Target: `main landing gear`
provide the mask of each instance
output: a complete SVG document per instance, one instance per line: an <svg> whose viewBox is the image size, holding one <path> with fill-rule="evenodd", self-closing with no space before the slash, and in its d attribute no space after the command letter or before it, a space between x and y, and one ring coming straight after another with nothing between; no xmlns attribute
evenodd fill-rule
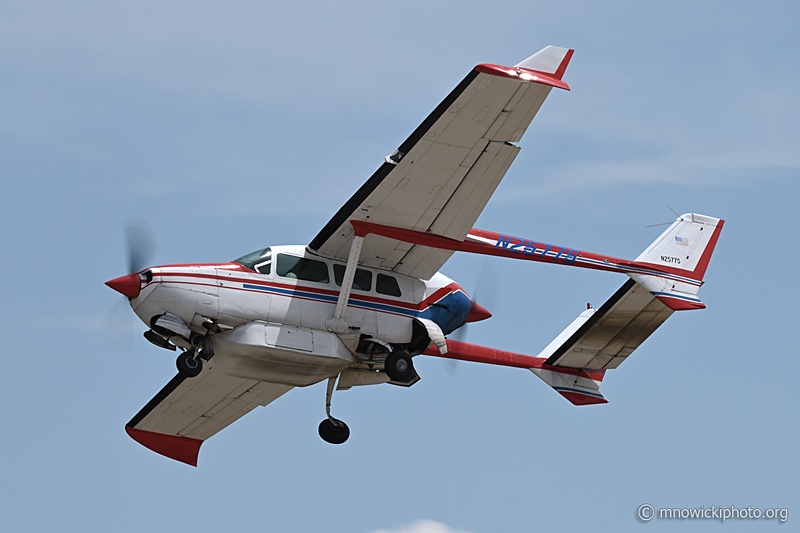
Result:
<svg viewBox="0 0 800 533"><path fill-rule="evenodd" d="M406 351L396 350L388 354L384 364L386 373L392 381L401 382L405 382L411 377L414 372L411 356Z"/></svg>
<svg viewBox="0 0 800 533"><path fill-rule="evenodd" d="M326 410L327 418L319 424L318 431L321 438L331 444L342 444L350 437L350 430L344 422L335 418L331 414L331 400L339 376L335 376L328 379L326 398ZM411 356L407 352L400 350L394 350L387 354L384 365L385 371L392 383L396 385L409 386L414 384L419 378L414 369Z"/></svg>
<svg viewBox="0 0 800 533"><path fill-rule="evenodd" d="M320 423L318 429L319 434L322 439L331 444L343 444L349 437L350 431L347 425L342 421L332 417L330 411L332 395L338 376L329 378L327 387L326 400L326 410L327 418Z"/></svg>

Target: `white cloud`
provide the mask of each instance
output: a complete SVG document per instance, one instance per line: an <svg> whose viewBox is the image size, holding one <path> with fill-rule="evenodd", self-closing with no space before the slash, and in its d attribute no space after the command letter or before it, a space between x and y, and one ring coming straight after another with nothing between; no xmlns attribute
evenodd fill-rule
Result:
<svg viewBox="0 0 800 533"><path fill-rule="evenodd" d="M442 523L430 520L421 519L411 524L397 527L392 529L383 529L374 531L373 533L468 533L462 530L456 530Z"/></svg>

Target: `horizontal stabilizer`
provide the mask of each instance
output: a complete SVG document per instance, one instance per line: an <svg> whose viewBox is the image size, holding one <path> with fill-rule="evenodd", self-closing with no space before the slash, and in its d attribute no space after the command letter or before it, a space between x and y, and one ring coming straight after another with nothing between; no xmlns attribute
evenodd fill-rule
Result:
<svg viewBox="0 0 800 533"><path fill-rule="evenodd" d="M597 310L590 309L585 311L552 342L540 353L540 357L546 357L546 363L553 366L596 370L616 368L674 312L646 289L632 280L628 280L616 293Z"/></svg>

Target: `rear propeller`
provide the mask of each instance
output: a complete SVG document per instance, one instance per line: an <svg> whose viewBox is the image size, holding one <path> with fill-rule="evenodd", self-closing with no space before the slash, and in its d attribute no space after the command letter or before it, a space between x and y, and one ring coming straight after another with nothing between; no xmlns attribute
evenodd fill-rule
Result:
<svg viewBox="0 0 800 533"><path fill-rule="evenodd" d="M489 310L495 309L496 299L496 281L495 270L490 260L485 258L471 298L471 301ZM447 373L452 377L456 377L459 365L459 360L446 358L442 358L443 365ZM468 322L453 332L450 336L451 339L460 342L466 342L468 327L470 323Z"/></svg>

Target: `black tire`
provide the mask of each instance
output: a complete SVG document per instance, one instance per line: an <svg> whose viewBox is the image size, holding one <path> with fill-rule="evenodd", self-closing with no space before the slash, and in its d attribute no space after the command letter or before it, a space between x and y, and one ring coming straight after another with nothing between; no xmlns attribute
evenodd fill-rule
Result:
<svg viewBox="0 0 800 533"><path fill-rule="evenodd" d="M405 382L404 381L411 377L414 371L411 357L407 352L401 351L392 351L387 357L385 363L385 370L391 381Z"/></svg>
<svg viewBox="0 0 800 533"><path fill-rule="evenodd" d="M325 419L320 424L318 430L320 437L327 442L331 444L342 444L349 438L350 432L349 428L343 421L337 421L340 426L335 426L330 419Z"/></svg>
<svg viewBox="0 0 800 533"><path fill-rule="evenodd" d="M196 352L193 350L189 350L182 353L177 357L176 364L179 373L188 378L196 377L202 370L202 360L199 356L195 356Z"/></svg>

